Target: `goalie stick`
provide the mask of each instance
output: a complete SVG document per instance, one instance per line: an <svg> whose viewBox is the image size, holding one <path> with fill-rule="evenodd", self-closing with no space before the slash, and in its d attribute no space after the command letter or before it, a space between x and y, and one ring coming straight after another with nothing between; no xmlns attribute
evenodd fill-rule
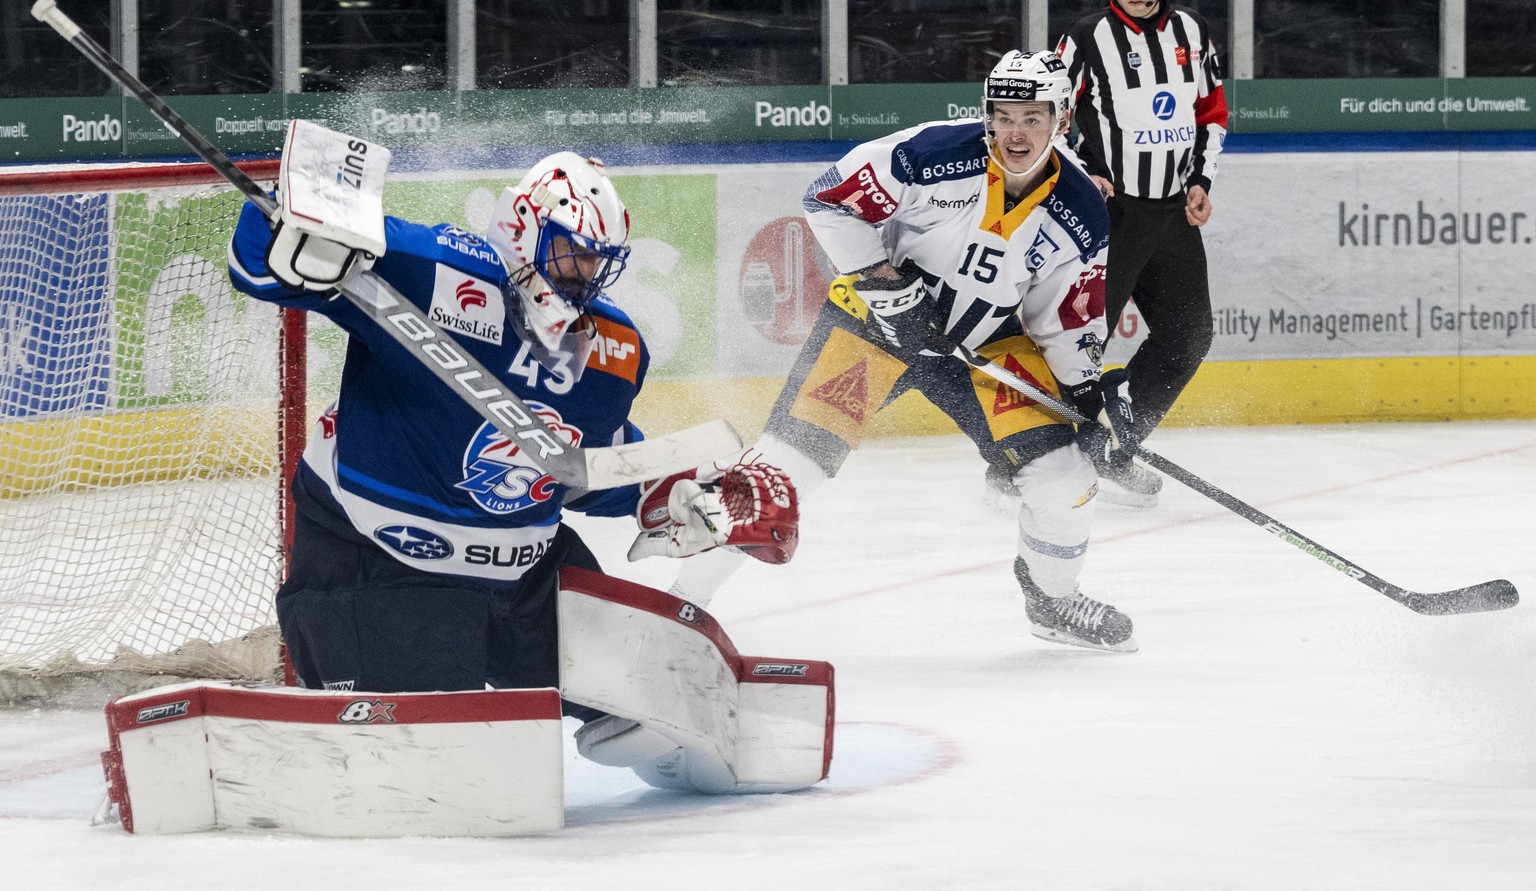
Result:
<svg viewBox="0 0 1536 891"><path fill-rule="evenodd" d="M495 376L445 334L391 285L369 270L342 283L338 290L508 439L521 445L526 458L570 488L584 490L605 489L654 479L699 466L742 447L741 439L726 421L714 420L663 436L611 447L583 448L564 444L518 396L498 384ZM257 183L74 23L52 0L37 0L30 10L33 17L49 25L87 59L135 97L171 131L271 219L276 217L277 204Z"/></svg>
<svg viewBox="0 0 1536 891"><path fill-rule="evenodd" d="M1338 571L1416 612L1426 615L1450 615L1498 610L1512 607L1519 602L1518 590L1509 580L1500 579L1438 593L1413 592L1395 585L1357 566L1330 549L1307 537L1176 464L1138 445L1131 449L1132 454L1151 466ZM925 346L932 352L952 355L1075 424L1092 423L1072 407L1015 374L962 345L951 342L935 331Z"/></svg>

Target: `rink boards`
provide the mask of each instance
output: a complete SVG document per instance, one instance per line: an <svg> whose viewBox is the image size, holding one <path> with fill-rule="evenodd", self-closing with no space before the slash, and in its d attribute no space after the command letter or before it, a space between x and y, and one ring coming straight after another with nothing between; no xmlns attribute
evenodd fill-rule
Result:
<svg viewBox="0 0 1536 891"><path fill-rule="evenodd" d="M1434 151L1273 152L1224 155L1212 197L1217 212L1206 229L1215 337L1208 360L1168 420L1170 424L1235 424L1536 417L1536 301L1526 287L1536 269L1536 203L1508 183L1536 180L1536 155L1524 151ZM617 182L634 219L632 267L611 294L642 328L652 353L651 373L636 413L645 429L662 433L710 417L725 417L749 436L759 429L825 294L832 272L802 218L801 195L827 163L616 166ZM232 292L222 268L224 232L208 231L193 254L171 254L154 242L129 268L101 262L59 268L43 294L0 285L0 319L10 326L0 356L22 395L6 401L3 445L43 435L49 421L65 413L99 416L102 442L124 443L115 427L124 424L168 431L212 396L247 390L247 380L210 378L203 356L155 346L180 343L186 327L217 352L270 340L263 321L276 318ZM501 188L520 170L398 173L385 194L388 211L411 219L452 222L478 232ZM125 230L157 230L160 206L121 201L86 203L84 220L67 228L63 246L104 262ZM918 397L904 397L878 418L870 433L949 432L953 427ZM170 434L146 437L142 455L123 455L138 476L176 476L177 467L162 467ZM39 300L61 300L85 311L56 336L29 323ZM1106 362L1122 363L1146 333L1134 306L1123 317ZM341 352L340 337L322 328L312 358L332 387ZM93 479L123 477L122 467L83 467L68 471ZM13 494L39 488L36 480L12 467ZM33 269L32 252L18 251L9 261ZM418 170L440 167L418 154L408 166ZM310 400L312 414L329 400L319 392ZM231 462L266 470L270 459ZM82 341L95 348L67 354ZM82 324L101 333L82 338Z"/></svg>

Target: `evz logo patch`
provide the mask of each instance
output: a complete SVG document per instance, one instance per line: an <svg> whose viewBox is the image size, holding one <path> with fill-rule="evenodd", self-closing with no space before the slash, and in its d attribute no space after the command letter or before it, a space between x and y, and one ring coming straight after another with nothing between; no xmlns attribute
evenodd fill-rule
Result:
<svg viewBox="0 0 1536 891"><path fill-rule="evenodd" d="M437 264L431 305L428 310L429 319L443 329L489 343L501 345L506 321L505 305L499 285L459 271L443 264Z"/></svg>
<svg viewBox="0 0 1536 891"><path fill-rule="evenodd" d="M1076 345L1079 350L1085 352L1095 365L1101 365L1105 345L1095 332L1087 332L1079 338Z"/></svg>
<svg viewBox="0 0 1536 891"><path fill-rule="evenodd" d="M455 484L456 488L466 491L482 509L494 514L508 514L547 502L555 493L558 484L554 478L523 459L521 446L509 440L487 421L475 433L466 449L463 460L463 480ZM542 404L529 401L528 406L561 440L572 446L580 446L582 431L564 421L558 412Z"/></svg>
<svg viewBox="0 0 1536 891"><path fill-rule="evenodd" d="M1026 254L1025 261L1028 268L1032 271L1037 271L1045 265L1049 254L1053 254L1060 250L1059 245L1042 229L1038 230L1031 246Z"/></svg>
<svg viewBox="0 0 1536 891"><path fill-rule="evenodd" d="M852 175L837 185L816 194L816 200L828 205L840 205L869 223L880 223L892 216L897 209L895 201L879 182L871 164L865 164Z"/></svg>
<svg viewBox="0 0 1536 891"><path fill-rule="evenodd" d="M417 560L439 560L453 555L454 546L444 538L430 531L417 527L400 524L391 524L377 528L373 534L375 538L387 547L409 558Z"/></svg>

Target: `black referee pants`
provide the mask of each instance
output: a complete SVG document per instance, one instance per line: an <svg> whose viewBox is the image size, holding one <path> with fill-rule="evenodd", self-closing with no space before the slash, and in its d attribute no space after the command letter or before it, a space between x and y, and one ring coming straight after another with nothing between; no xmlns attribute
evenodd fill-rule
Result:
<svg viewBox="0 0 1536 891"><path fill-rule="evenodd" d="M1138 432L1143 438L1159 424L1193 376L1211 346L1214 333L1205 253L1199 228L1189 224L1184 213L1185 196L1156 200L1116 196L1107 201L1111 222L1106 285L1106 317L1111 338L1115 335L1121 314L1133 294L1148 337L1126 365Z"/></svg>

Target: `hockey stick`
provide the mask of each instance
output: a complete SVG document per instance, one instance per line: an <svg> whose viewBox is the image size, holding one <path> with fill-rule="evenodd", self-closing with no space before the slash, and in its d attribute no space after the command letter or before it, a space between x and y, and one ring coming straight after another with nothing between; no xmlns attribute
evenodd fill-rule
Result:
<svg viewBox="0 0 1536 891"><path fill-rule="evenodd" d="M1151 466L1340 572L1416 612L1426 615L1448 615L1490 611L1512 607L1520 601L1517 590L1511 581L1500 579L1439 593L1412 592L1395 585L1355 565L1336 553L1170 461L1140 446L1134 446L1131 453ZM932 352L952 355L1075 424L1092 423L1072 407L1020 377L962 345L954 344L936 331L925 346Z"/></svg>
<svg viewBox="0 0 1536 891"><path fill-rule="evenodd" d="M583 448L565 445L517 395L498 384L496 376L447 336L389 283L370 271L345 281L338 290L507 438L521 445L526 458L570 488L589 490L610 488L662 477L704 464L743 446L738 435L725 420L714 420L663 436L611 447ZM50 0L37 0L30 13L50 26L106 75L131 93L173 133L273 220L278 206L259 185L82 30Z"/></svg>

